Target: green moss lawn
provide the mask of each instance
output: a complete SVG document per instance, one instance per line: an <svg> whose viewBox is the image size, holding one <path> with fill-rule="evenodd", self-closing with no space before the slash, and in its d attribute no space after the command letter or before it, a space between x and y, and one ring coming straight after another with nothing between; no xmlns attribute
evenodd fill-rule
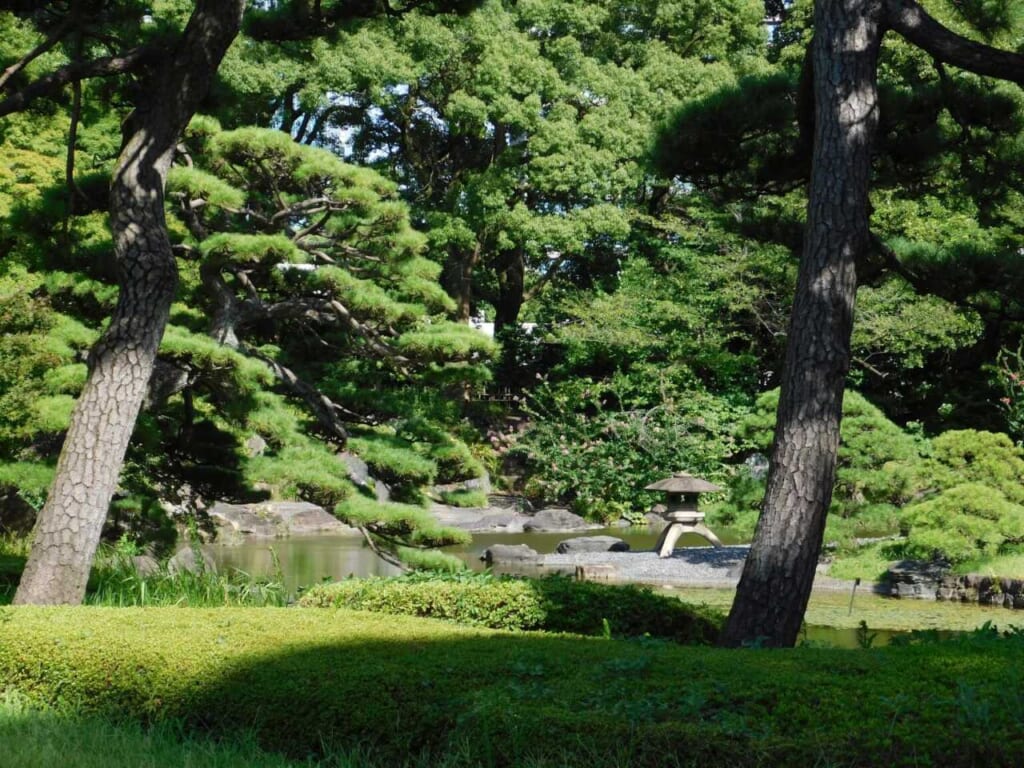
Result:
<svg viewBox="0 0 1024 768"><path fill-rule="evenodd" d="M224 740L229 754L254 747L299 761L357 753L370 765L600 766L1018 765L1024 730L1024 641L987 635L968 641L863 650L800 648L789 651L729 651L642 640L625 641L474 629L433 620L326 609L7 608L0 611L0 687L22 709L19 717L4 716L1 733L23 732L53 717L120 723L118 734L145 739L148 726L173 724L201 752L208 738ZM63 765L80 765L77 744L65 742Z"/></svg>

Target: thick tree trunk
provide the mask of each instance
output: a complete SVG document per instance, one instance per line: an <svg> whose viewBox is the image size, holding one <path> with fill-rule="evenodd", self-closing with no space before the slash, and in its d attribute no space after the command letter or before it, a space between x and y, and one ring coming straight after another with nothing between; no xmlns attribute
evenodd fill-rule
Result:
<svg viewBox="0 0 1024 768"><path fill-rule="evenodd" d="M526 267L524 249L520 246L503 253L498 280L498 296L496 304L495 335L499 334L504 328L517 326L521 309L524 302Z"/></svg>
<svg viewBox="0 0 1024 768"><path fill-rule="evenodd" d="M812 586L834 480L845 378L848 367L856 281L855 264L869 246L868 191L872 143L877 123L877 56L883 32L881 0L821 0L816 4L814 49L815 137L807 231L790 326L771 463L762 513L721 642L726 647L757 643L767 646L792 646L796 641Z"/></svg>
<svg viewBox="0 0 1024 768"><path fill-rule="evenodd" d="M200 0L177 47L157 72L124 127L124 140L111 189L111 222L121 290L109 328L91 352L89 378L75 408L59 461L54 484L38 519L33 546L15 597L15 603L81 603L88 575L131 434L147 388L176 288L176 266L167 235L164 213L164 184L177 140L209 87L222 58L240 28L244 0Z"/></svg>

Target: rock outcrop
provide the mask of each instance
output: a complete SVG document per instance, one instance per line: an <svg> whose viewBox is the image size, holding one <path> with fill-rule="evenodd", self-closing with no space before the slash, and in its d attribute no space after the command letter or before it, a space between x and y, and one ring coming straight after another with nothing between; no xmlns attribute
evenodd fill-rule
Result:
<svg viewBox="0 0 1024 768"><path fill-rule="evenodd" d="M566 509L557 507L551 507L537 511L524 525L524 530L528 532L532 531L539 532L566 532L602 529L602 525L589 523L585 519Z"/></svg>
<svg viewBox="0 0 1024 768"><path fill-rule="evenodd" d="M530 565L539 565L542 559L540 554L525 544L511 545L496 544L486 549L481 558L488 566L513 565L517 566Z"/></svg>
<svg viewBox="0 0 1024 768"><path fill-rule="evenodd" d="M209 515L222 532L231 537L270 538L326 533L359 535L358 530L345 524L319 506L305 502L268 502L241 505L218 502L209 511Z"/></svg>
<svg viewBox="0 0 1024 768"><path fill-rule="evenodd" d="M560 554L573 554L585 552L625 552L630 550L629 544L621 539L611 536L591 536L589 537L579 537L565 540L558 544L555 551Z"/></svg>

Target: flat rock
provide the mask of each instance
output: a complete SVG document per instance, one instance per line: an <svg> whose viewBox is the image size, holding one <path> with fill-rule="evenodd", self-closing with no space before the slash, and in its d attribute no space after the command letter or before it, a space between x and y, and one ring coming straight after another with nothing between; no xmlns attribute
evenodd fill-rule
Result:
<svg viewBox="0 0 1024 768"><path fill-rule="evenodd" d="M444 526L458 528L473 533L497 532L506 533L522 533L529 518L513 509L493 508L463 508L434 503L430 508L434 517Z"/></svg>
<svg viewBox="0 0 1024 768"><path fill-rule="evenodd" d="M887 578L891 588L891 593L893 597L936 600L940 585L949 570L949 565L944 563L923 562L906 560L895 564L888 569Z"/></svg>
<svg viewBox="0 0 1024 768"><path fill-rule="evenodd" d="M293 535L308 535L322 533L358 535L358 531L342 522L319 506L306 502L268 502L240 505L218 502L210 509L209 514L216 524L234 535L255 538L272 538Z"/></svg>
<svg viewBox="0 0 1024 768"><path fill-rule="evenodd" d="M581 552L624 552L630 549L630 545L621 539L611 536L591 536L589 537L579 537L562 541L556 546L556 552L560 554L571 554Z"/></svg>
<svg viewBox="0 0 1024 768"><path fill-rule="evenodd" d="M589 523L583 518L563 508L552 507L539 510L524 524L524 531L554 532L592 530L599 529L604 526Z"/></svg>
<svg viewBox="0 0 1024 768"><path fill-rule="evenodd" d="M190 547L181 548L168 560L167 569L169 574L190 573L217 573L216 564L208 553L196 550Z"/></svg>
<svg viewBox="0 0 1024 768"><path fill-rule="evenodd" d="M514 564L518 565L537 564L542 560L540 554L525 544L511 545L496 544L486 549L481 558L488 565L495 565Z"/></svg>

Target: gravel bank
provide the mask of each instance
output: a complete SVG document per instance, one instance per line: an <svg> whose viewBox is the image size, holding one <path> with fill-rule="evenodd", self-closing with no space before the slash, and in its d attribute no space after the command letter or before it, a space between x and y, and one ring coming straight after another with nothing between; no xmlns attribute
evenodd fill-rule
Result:
<svg viewBox="0 0 1024 768"><path fill-rule="evenodd" d="M609 566L614 570L606 576L613 581L679 586L712 587L736 587L749 546L727 546L719 548L710 547L677 548L670 557L661 558L653 551L609 552L569 554L549 554L541 557L544 569L573 572L577 566Z"/></svg>
<svg viewBox="0 0 1024 768"><path fill-rule="evenodd" d="M749 548L748 544L719 547L695 547L677 548L670 557L662 559L653 551L608 552L542 555L541 565L544 571L574 574L577 566L608 566L612 572L594 573L585 577L624 583L638 583L668 587L735 588L738 583ZM820 573L814 580L814 590L849 591L854 582L832 578ZM862 591L888 595L890 591L889 585L864 582L861 587Z"/></svg>

